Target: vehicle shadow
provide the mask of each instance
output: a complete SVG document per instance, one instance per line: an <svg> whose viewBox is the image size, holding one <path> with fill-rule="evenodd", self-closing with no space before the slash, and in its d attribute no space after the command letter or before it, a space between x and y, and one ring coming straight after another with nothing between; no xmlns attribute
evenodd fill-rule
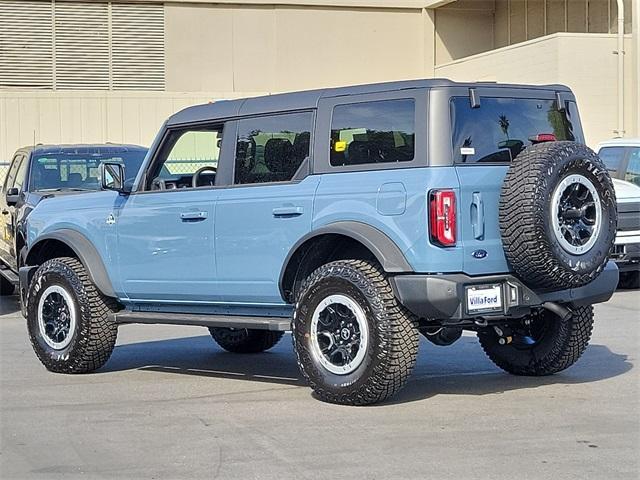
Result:
<svg viewBox="0 0 640 480"><path fill-rule="evenodd" d="M493 365L487 358L473 335L466 335L451 347L437 347L422 339L416 367L407 385L397 396L379 405L390 405L424 400L440 394L467 395L485 395L520 389L528 389L553 384L576 384L596 382L623 374L632 368L627 355L614 353L607 346L595 344L590 346L577 364L564 372L548 377L519 377L507 374ZM225 352L218 347L208 335L128 344L117 346L110 360L99 372L104 373L135 369L158 373L200 376L260 382L294 386L307 386L298 369L291 345L290 335L286 335L278 346L271 351L259 354L242 355Z"/></svg>
<svg viewBox="0 0 640 480"><path fill-rule="evenodd" d="M10 314L20 312L20 307L19 298L16 294L11 296L4 296L0 297L0 315Z"/></svg>

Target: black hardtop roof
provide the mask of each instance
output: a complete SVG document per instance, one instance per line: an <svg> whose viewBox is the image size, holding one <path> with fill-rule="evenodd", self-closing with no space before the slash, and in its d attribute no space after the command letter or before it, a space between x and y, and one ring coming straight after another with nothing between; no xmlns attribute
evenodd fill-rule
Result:
<svg viewBox="0 0 640 480"><path fill-rule="evenodd" d="M107 143L105 144L38 144L21 148L20 151L30 153L32 152L39 155L56 154L76 154L80 155L93 154L116 154L130 152L146 152L149 148L131 144L123 144Z"/></svg>
<svg viewBox="0 0 640 480"><path fill-rule="evenodd" d="M425 89L443 87L465 87L470 88L484 87L570 91L565 85L540 85L506 84L491 82L470 82L464 83L456 82L446 79L422 79L420 80L411 80L322 89L269 95L265 96L227 100L213 101L207 104L188 107L172 115L167 121L168 126L180 124L249 115L316 108L320 99L325 98L359 94L376 93L415 89Z"/></svg>

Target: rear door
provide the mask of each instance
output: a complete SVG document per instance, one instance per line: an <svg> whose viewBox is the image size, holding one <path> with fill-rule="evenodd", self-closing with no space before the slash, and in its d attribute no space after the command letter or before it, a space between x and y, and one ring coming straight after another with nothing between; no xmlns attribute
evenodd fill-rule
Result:
<svg viewBox="0 0 640 480"><path fill-rule="evenodd" d="M566 95L546 90L522 90L486 87L477 89L473 94L467 89L462 90L450 100L452 130L453 156L460 185L459 208L460 215L459 232L464 251L463 269L469 275L508 272L509 268L503 250L498 217L500 193L504 177L511 161L524 149L541 139L538 135L551 134L558 140L574 140L583 141L580 123L574 101Z"/></svg>
<svg viewBox="0 0 640 480"><path fill-rule="evenodd" d="M216 209L215 242L218 277L216 290L224 301L231 303L249 303L259 306L284 304L279 289L278 281L285 258L296 242L310 231L314 196L319 180L317 176L309 176L310 149L314 118L313 111L257 116L238 120L235 141L235 160L228 187L220 190Z"/></svg>

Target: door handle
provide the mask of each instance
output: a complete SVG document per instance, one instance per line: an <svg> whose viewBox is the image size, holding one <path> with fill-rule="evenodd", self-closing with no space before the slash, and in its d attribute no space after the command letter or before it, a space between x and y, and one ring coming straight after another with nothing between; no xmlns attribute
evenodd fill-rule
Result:
<svg viewBox="0 0 640 480"><path fill-rule="evenodd" d="M300 206L284 206L282 207L277 207L272 210L273 216L277 218L288 217L294 217L302 215L304 212L304 208Z"/></svg>
<svg viewBox="0 0 640 480"><path fill-rule="evenodd" d="M191 211L189 212L184 212L180 214L180 217L182 221L202 221L208 218L208 212L204 211Z"/></svg>
<svg viewBox="0 0 640 480"><path fill-rule="evenodd" d="M485 222L484 217L484 206L482 197L481 193L475 192L473 193L472 208L472 227L474 238L479 240L483 239L484 235L484 226Z"/></svg>

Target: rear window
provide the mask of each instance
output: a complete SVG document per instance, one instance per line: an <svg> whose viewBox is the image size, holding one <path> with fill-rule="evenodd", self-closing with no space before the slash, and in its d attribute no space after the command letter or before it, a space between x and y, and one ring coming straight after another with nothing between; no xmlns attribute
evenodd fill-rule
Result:
<svg viewBox="0 0 640 480"><path fill-rule="evenodd" d="M330 162L332 166L345 166L383 163L404 162L413 160L415 149L415 101L411 99L399 99L340 105L336 106L333 111L331 129L331 143Z"/></svg>
<svg viewBox="0 0 640 480"><path fill-rule="evenodd" d="M453 97L451 104L451 112L453 135L454 158L457 163L508 163L525 148L536 142L537 135L553 135L556 140L583 141L575 102L567 102L567 108L558 110L555 100L535 99L498 98L482 97L480 107L472 108L468 97Z"/></svg>

